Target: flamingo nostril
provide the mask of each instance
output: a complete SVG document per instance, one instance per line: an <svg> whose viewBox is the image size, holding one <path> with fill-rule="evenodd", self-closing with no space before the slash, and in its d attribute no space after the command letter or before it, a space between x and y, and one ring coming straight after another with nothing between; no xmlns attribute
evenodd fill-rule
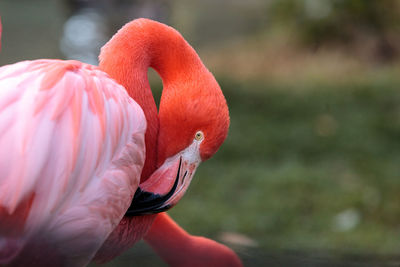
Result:
<svg viewBox="0 0 400 267"><path fill-rule="evenodd" d="M185 179L188 172L186 170L182 178L182 184L183 184Z"/></svg>

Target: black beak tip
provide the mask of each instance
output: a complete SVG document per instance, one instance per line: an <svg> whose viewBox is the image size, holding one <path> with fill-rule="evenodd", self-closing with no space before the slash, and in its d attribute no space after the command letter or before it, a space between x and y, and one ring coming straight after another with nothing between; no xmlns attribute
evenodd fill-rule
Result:
<svg viewBox="0 0 400 267"><path fill-rule="evenodd" d="M139 187L135 193L133 200L130 206L126 212L125 216L138 216L145 215L154 214L166 211L172 207L171 205L164 205L166 200L165 196L144 191Z"/></svg>
<svg viewBox="0 0 400 267"><path fill-rule="evenodd" d="M163 212L171 208L174 205L169 204L165 204L173 195L175 193L178 183L180 174L182 159L181 157L176 177L173 185L170 191L166 195L161 195L156 193L150 192L145 191L138 187L134 195L132 202L125 215L126 216L136 216L152 214Z"/></svg>

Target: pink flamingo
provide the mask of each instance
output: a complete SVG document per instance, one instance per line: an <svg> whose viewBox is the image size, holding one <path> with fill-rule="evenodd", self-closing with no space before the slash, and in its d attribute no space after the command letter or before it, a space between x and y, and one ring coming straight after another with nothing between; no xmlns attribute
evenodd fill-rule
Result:
<svg viewBox="0 0 400 267"><path fill-rule="evenodd" d="M195 52L179 33L165 25L145 19L139 19L127 24L102 48L100 68L75 61L48 60L26 61L0 68L0 213L0 264L40 266L84 266L94 258L101 262L111 259L143 237L169 263L175 266L201 266L206 263L212 266L241 266L240 261L232 251L224 246L208 239L191 236L182 230L165 214L159 214L151 227L156 215L146 215L164 211L176 204L184 194L198 165L213 155L225 139L229 124L228 110L225 99L215 79L205 67ZM161 76L164 86L158 116L147 78L147 67L153 67Z"/></svg>

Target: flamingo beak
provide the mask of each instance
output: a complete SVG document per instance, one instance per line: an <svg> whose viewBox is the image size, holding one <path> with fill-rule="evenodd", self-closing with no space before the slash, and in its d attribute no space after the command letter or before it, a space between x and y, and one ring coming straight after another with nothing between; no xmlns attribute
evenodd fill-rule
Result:
<svg viewBox="0 0 400 267"><path fill-rule="evenodd" d="M200 162L200 161L194 161L189 158L185 157L185 154L178 154L164 161L164 164L153 173L150 178L140 185L134 195L132 203L124 216L136 216L149 214L153 214L166 211L175 205L182 197L185 193L194 175L196 169Z"/></svg>

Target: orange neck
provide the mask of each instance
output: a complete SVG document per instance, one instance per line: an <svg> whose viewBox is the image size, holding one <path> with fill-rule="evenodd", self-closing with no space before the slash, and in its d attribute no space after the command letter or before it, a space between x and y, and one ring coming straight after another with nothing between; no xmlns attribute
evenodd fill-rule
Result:
<svg viewBox="0 0 400 267"><path fill-rule="evenodd" d="M146 143L146 159L141 178L141 182L145 181L156 168L157 162L163 162L165 157L157 159L158 140L159 128L160 124L155 103L148 80L147 73L149 67L154 68L158 72L162 79L164 88L161 103L167 102L163 100L165 92L169 90L174 91L178 88L177 84L184 82L181 77L185 77L186 80L193 76L192 70L205 68L204 67L194 50L190 47L179 33L173 29L160 23L144 19L139 19L125 25L101 50L99 67L126 88L129 94L142 108L146 117L147 123L147 129L145 137ZM160 107L160 115L162 112Z"/></svg>

